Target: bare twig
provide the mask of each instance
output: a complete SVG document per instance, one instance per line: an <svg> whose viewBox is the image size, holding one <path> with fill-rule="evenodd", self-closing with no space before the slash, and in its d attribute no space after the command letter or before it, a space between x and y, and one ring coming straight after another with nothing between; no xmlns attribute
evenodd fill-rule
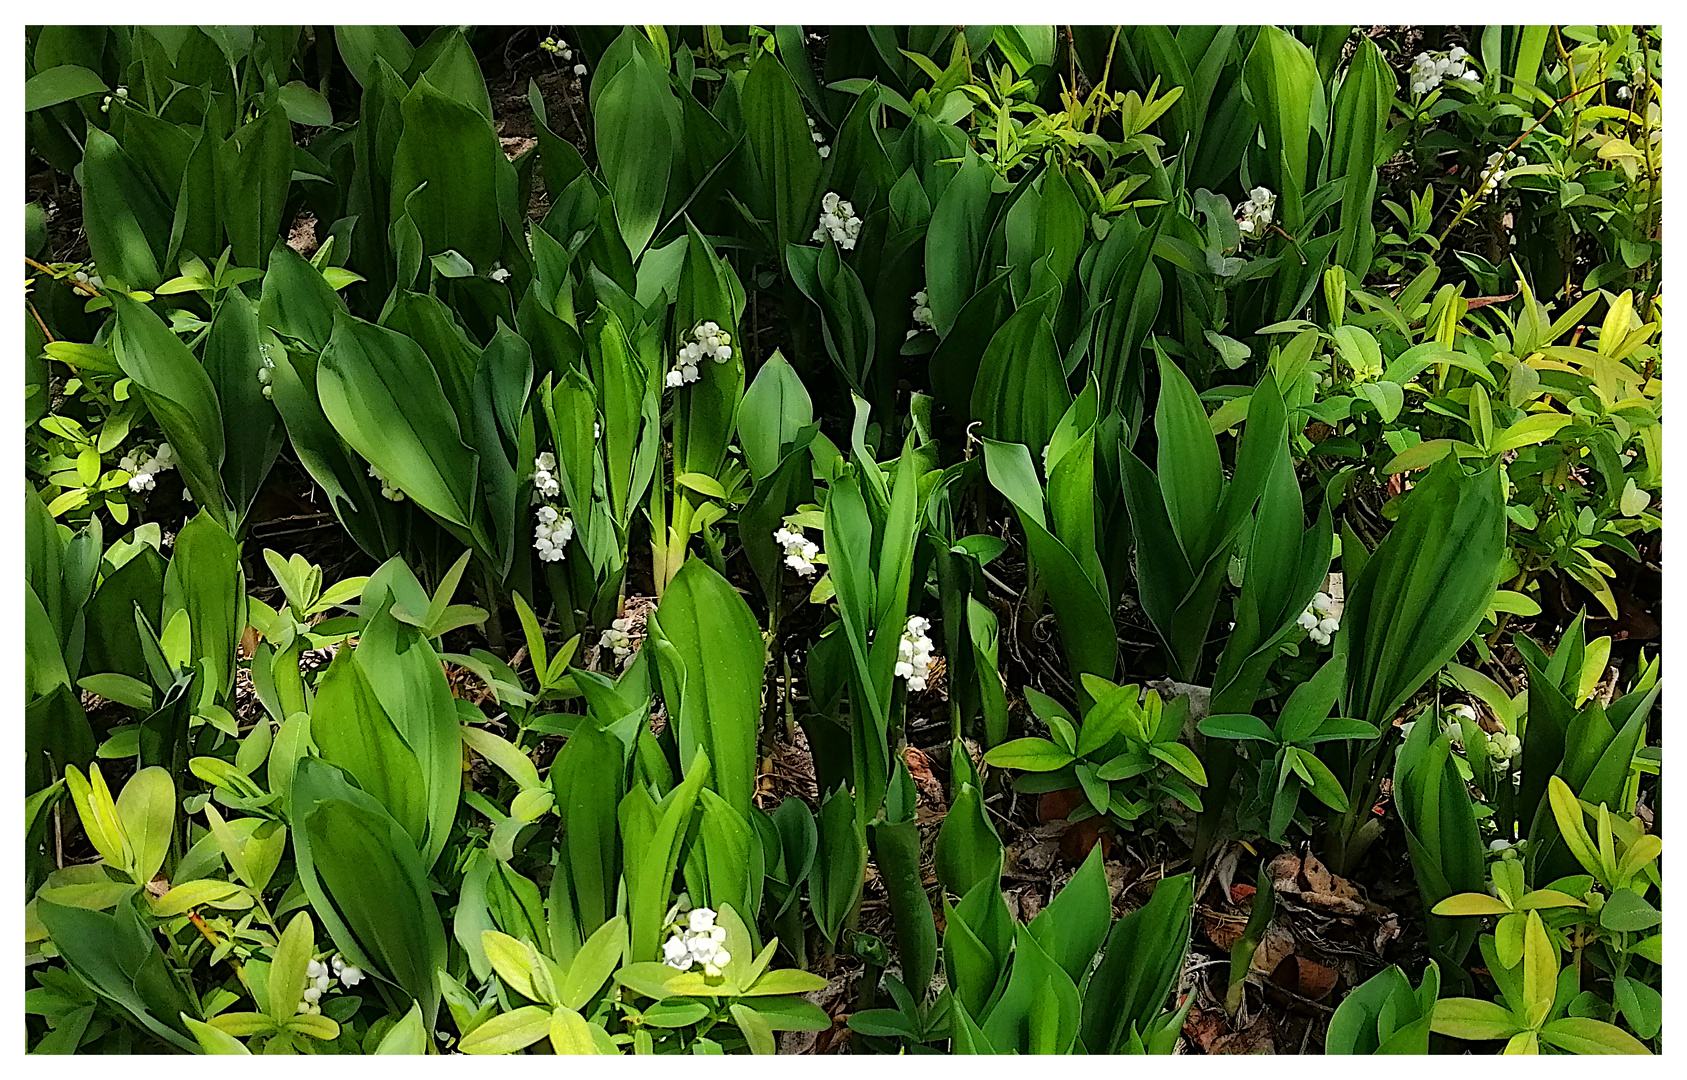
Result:
<svg viewBox="0 0 1687 1080"><path fill-rule="evenodd" d="M98 297L103 295L89 283L70 279L63 279L74 288L84 292L93 297ZM57 277L56 273L49 267L28 256L24 256L24 260L27 264L44 273Z"/></svg>

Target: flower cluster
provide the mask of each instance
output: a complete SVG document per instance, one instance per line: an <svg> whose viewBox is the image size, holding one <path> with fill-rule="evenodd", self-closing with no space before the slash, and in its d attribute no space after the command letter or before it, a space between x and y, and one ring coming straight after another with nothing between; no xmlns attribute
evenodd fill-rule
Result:
<svg viewBox="0 0 1687 1080"><path fill-rule="evenodd" d="M1481 81L1478 73L1466 65L1471 55L1459 46L1455 45L1445 53L1421 52L1414 58L1408 74L1410 90L1415 95L1424 95L1435 89L1446 79L1461 79L1471 82Z"/></svg>
<svg viewBox="0 0 1687 1080"><path fill-rule="evenodd" d="M1273 221L1277 196L1264 186L1257 186L1250 191L1249 198L1238 207L1238 229L1244 238L1255 238L1262 234Z"/></svg>
<svg viewBox="0 0 1687 1080"><path fill-rule="evenodd" d="M814 118L808 118L807 122L809 127L812 140L816 143L819 156L823 159L828 158L832 148L825 143L825 135L816 126Z"/></svg>
<svg viewBox="0 0 1687 1080"><path fill-rule="evenodd" d="M178 463L172 446L167 442L161 444L155 453L142 458L131 455L123 457L119 464L119 469L132 474L128 484L129 490L138 493L153 490L156 482L155 478L158 473L176 468Z"/></svg>
<svg viewBox="0 0 1687 1080"><path fill-rule="evenodd" d="M718 363L725 363L733 357L732 336L712 320L696 324L691 333L692 340L682 346L672 368L665 377L665 384L672 389L699 380L698 366L703 359L711 359Z"/></svg>
<svg viewBox="0 0 1687 1080"><path fill-rule="evenodd" d="M907 679L909 690L922 691L926 689L928 679L935 662L934 646L927 633L931 625L928 619L917 615L909 617L899 644L895 675Z"/></svg>
<svg viewBox="0 0 1687 1080"><path fill-rule="evenodd" d="M76 281L86 285L91 285L94 289L103 288L103 282L97 273L92 273L88 270L77 270L73 276ZM89 264L90 268L93 268L93 264Z"/></svg>
<svg viewBox="0 0 1687 1080"><path fill-rule="evenodd" d="M298 1014L317 1015L321 1014L320 999L337 982L344 988L353 988L363 980L363 972L348 963L337 953L327 964L313 958L307 965L307 982L303 997L297 1008Z"/></svg>
<svg viewBox="0 0 1687 1080"><path fill-rule="evenodd" d="M1497 151L1488 157L1484 168L1479 176L1478 187L1478 197L1482 197L1495 189L1504 186L1508 170L1524 163L1517 154Z"/></svg>
<svg viewBox="0 0 1687 1080"><path fill-rule="evenodd" d="M391 484L388 478L374 465L370 464L367 470L368 475L378 481L380 485L380 493L383 497L395 502L403 500L404 496L401 490Z"/></svg>
<svg viewBox="0 0 1687 1080"><path fill-rule="evenodd" d="M489 279L495 283L502 283L508 280L511 275L509 269L496 265L491 270L488 275Z"/></svg>
<svg viewBox="0 0 1687 1080"><path fill-rule="evenodd" d="M815 241L824 242L828 235L844 250L853 250L862 224L861 219L856 216L851 203L841 199L836 192L827 192L822 201L822 210L817 227L812 236Z"/></svg>
<svg viewBox="0 0 1687 1080"><path fill-rule="evenodd" d="M547 37L538 44L542 50L548 52L566 62L575 61L574 52L567 42L551 37ZM587 75L587 67L583 62L573 63L573 74L578 77Z"/></svg>
<svg viewBox="0 0 1687 1080"><path fill-rule="evenodd" d="M931 310L928 304L928 290L922 289L912 295L913 308L912 317L916 327L907 331L906 338L912 339L922 330L930 330L934 328Z"/></svg>
<svg viewBox="0 0 1687 1080"><path fill-rule="evenodd" d="M568 515L549 504L542 504L535 511L536 521L534 547L541 560L547 562L561 561L565 556L565 549L574 532L574 524Z"/></svg>
<svg viewBox="0 0 1687 1080"><path fill-rule="evenodd" d="M262 396L267 400L271 400L273 396L273 389L272 385L274 362L271 356L271 350L268 343L261 343L259 347L261 366L257 369L256 377L261 389Z"/></svg>
<svg viewBox="0 0 1687 1080"><path fill-rule="evenodd" d="M724 947L727 929L715 923L716 913L708 908L695 908L688 912L684 920L670 924L671 935L663 945L662 963L681 971L687 971L701 963L707 976L718 977L731 960L730 954Z"/></svg>
<svg viewBox="0 0 1687 1080"><path fill-rule="evenodd" d="M1522 745L1519 737L1508 732L1502 731L1490 734L1487 746L1488 754L1498 768L1503 768L1515 757L1521 753Z"/></svg>
<svg viewBox="0 0 1687 1080"><path fill-rule="evenodd" d="M613 620L609 628L603 631L599 640L599 647L611 649L617 663L624 661L633 652L633 642L630 634L631 618L621 617Z"/></svg>
<svg viewBox="0 0 1687 1080"><path fill-rule="evenodd" d="M1339 629L1333 598L1321 591L1316 594L1307 608L1297 620L1299 625L1307 631L1310 639L1320 645L1329 645L1333 634Z"/></svg>
<svg viewBox="0 0 1687 1080"><path fill-rule="evenodd" d="M774 541L784 549L785 564L804 578L814 575L816 568L814 561L819 552L818 545L806 538L800 526L794 529L780 528L774 532Z"/></svg>
<svg viewBox="0 0 1687 1080"><path fill-rule="evenodd" d="M119 103L126 102L129 96L129 92L127 88L123 86L119 86L114 91L113 95L109 95L105 96L102 102L101 109L102 113L109 112L112 103L115 98Z"/></svg>
<svg viewBox="0 0 1687 1080"><path fill-rule="evenodd" d="M1496 768L1503 770L1513 758L1521 754L1522 745L1519 737L1503 730L1486 734L1484 749ZM1477 715L1471 705L1460 703L1449 708L1442 719L1442 730L1452 739L1462 741L1464 728L1461 721L1477 722Z"/></svg>
<svg viewBox="0 0 1687 1080"><path fill-rule="evenodd" d="M1478 720L1475 711L1467 704L1460 703L1449 707L1441 717L1441 731L1455 741L1462 740L1463 732L1462 721L1467 720L1474 724Z"/></svg>
<svg viewBox="0 0 1687 1080"><path fill-rule="evenodd" d="M556 476L557 463L554 455L549 452L540 452L535 460L535 470L533 477L535 502L556 497L560 492L560 484Z"/></svg>

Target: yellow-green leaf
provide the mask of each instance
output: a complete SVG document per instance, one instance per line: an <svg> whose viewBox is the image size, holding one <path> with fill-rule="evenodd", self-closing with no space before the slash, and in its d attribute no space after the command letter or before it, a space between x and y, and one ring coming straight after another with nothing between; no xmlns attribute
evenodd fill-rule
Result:
<svg viewBox="0 0 1687 1080"><path fill-rule="evenodd" d="M599 1051L589 1023L577 1011L560 1005L552 1012L549 1023L549 1033L554 1052L559 1055L597 1055Z"/></svg>
<svg viewBox="0 0 1687 1080"><path fill-rule="evenodd" d="M338 1037L340 1029L338 1023L329 1017L318 1014L296 1014L281 1025L284 1030L320 1040L330 1041Z"/></svg>
<svg viewBox="0 0 1687 1080"><path fill-rule="evenodd" d="M202 1022L182 1013L181 1018L205 1052L212 1055L250 1055L250 1051L234 1036L210 1024Z"/></svg>
<svg viewBox="0 0 1687 1080"><path fill-rule="evenodd" d="M535 1005L524 1007L496 1016L477 1027L460 1042L459 1048L464 1054L493 1055L514 1053L547 1036L551 1028L551 1010Z"/></svg>
<svg viewBox="0 0 1687 1080"><path fill-rule="evenodd" d="M109 865L123 873L129 873L134 861L132 849L109 791L97 763L92 763L87 778L74 766L67 766L65 776L79 817L90 842Z"/></svg>
<svg viewBox="0 0 1687 1080"><path fill-rule="evenodd" d="M509 987L530 1000L542 1000L533 985L533 973L526 944L511 936L495 930L482 931L482 945L488 960L497 974Z"/></svg>
<svg viewBox="0 0 1687 1080"><path fill-rule="evenodd" d="M1502 1006L1494 1002L1475 998L1448 998L1436 1002L1430 1027L1437 1033L1460 1039L1480 1041L1508 1038L1522 1027L1515 1016Z"/></svg>
<svg viewBox="0 0 1687 1080"><path fill-rule="evenodd" d="M1550 1012L1556 991L1559 969L1557 952L1548 936L1540 915L1535 911L1530 911L1525 929L1523 963L1523 996L1527 1020L1531 1028L1539 1027Z"/></svg>
<svg viewBox="0 0 1687 1080"><path fill-rule="evenodd" d="M273 956L268 982L269 1013L277 1022L284 1023L294 1017L305 988L308 965L314 951L314 924L309 912L300 912L292 919L284 930Z"/></svg>
<svg viewBox="0 0 1687 1080"><path fill-rule="evenodd" d="M270 1033L278 1028L272 1017L256 1012L220 1013L209 1021L210 1025L220 1031L232 1036L247 1036Z"/></svg>
<svg viewBox="0 0 1687 1080"><path fill-rule="evenodd" d="M1510 908L1497 898L1481 893L1465 893L1446 898L1432 908L1434 914L1444 916L1469 916L1502 915L1509 912Z"/></svg>
<svg viewBox="0 0 1687 1080"><path fill-rule="evenodd" d="M252 894L240 885L223 881L202 879L177 884L162 896L151 900L150 906L154 915L161 918L170 918L200 907L210 906L230 910L243 910L253 906Z"/></svg>
<svg viewBox="0 0 1687 1080"><path fill-rule="evenodd" d="M138 884L150 881L159 871L168 852L174 819L176 798L175 787L168 771L157 765L138 771L123 788L114 807L133 852L132 876Z"/></svg>

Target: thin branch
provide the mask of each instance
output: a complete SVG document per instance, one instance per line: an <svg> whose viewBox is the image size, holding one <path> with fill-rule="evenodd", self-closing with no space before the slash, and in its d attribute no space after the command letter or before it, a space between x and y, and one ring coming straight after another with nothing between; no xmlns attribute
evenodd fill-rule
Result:
<svg viewBox="0 0 1687 1080"><path fill-rule="evenodd" d="M93 297L98 297L102 295L99 291L89 283L67 278L61 280L66 280L72 287L84 292ZM23 260L29 265L42 272L57 278L57 274L49 267L26 255Z"/></svg>
<svg viewBox="0 0 1687 1080"><path fill-rule="evenodd" d="M52 343L57 340L49 329L33 303L26 300L26 307L29 313L33 318L46 339L47 343Z"/></svg>
<svg viewBox="0 0 1687 1080"><path fill-rule="evenodd" d="M1500 153L1501 164L1523 141L1537 129L1560 107L1572 99L1601 85L1596 83L1570 93L1557 101L1538 119ZM1495 182L1491 174L1498 169L1497 164L1494 170L1489 170L1489 177L1483 180L1477 191L1458 212L1438 239L1438 245L1443 244L1453 229L1463 222Z"/></svg>

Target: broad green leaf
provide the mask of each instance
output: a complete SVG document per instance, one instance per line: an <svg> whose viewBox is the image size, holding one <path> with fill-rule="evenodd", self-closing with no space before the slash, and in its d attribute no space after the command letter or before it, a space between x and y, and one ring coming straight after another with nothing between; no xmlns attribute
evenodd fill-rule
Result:
<svg viewBox="0 0 1687 1080"><path fill-rule="evenodd" d="M1257 180L1278 194L1282 203L1283 229L1297 236L1305 218L1303 200L1312 181L1310 147L1314 118L1322 119L1325 108L1323 86L1311 51L1285 29L1274 26L1263 26L1243 66L1244 84L1259 120L1264 146L1257 160L1261 167L1253 174Z"/></svg>
<svg viewBox="0 0 1687 1080"><path fill-rule="evenodd" d="M162 896L151 901L151 911L160 918L171 918L200 907L214 907L230 910L245 910L253 905L252 894L240 885L221 881L202 879L183 882L173 886Z"/></svg>
<svg viewBox="0 0 1687 1080"><path fill-rule="evenodd" d="M1334 260L1363 280L1370 267L1375 246L1374 203L1378 179L1379 149L1384 139L1389 110L1395 96L1396 77L1374 40L1359 41L1335 95L1329 127L1331 174L1344 176L1340 216L1340 230Z"/></svg>
<svg viewBox="0 0 1687 1080"><path fill-rule="evenodd" d="M781 461L784 447L795 439L798 431L813 422L813 406L808 392L791 364L777 350L762 365L744 394L738 413L737 424L739 440L752 475L758 483L771 474Z"/></svg>
<svg viewBox="0 0 1687 1080"><path fill-rule="evenodd" d="M746 992L746 996L766 996L811 993L824 987L824 980L814 973L792 968L782 968L765 972Z"/></svg>
<svg viewBox="0 0 1687 1080"><path fill-rule="evenodd" d="M317 377L322 409L342 439L408 497L448 523L466 529L473 518L479 456L462 442L459 423L429 362L414 340L336 311L333 334L318 366Z"/></svg>
<svg viewBox="0 0 1687 1080"><path fill-rule="evenodd" d="M980 789L969 767L966 772L958 775L958 789L939 829L934 848L934 861L938 879L948 891L956 895L965 895L980 879L999 877L1003 853L1001 840L987 814ZM966 752L962 749L951 753L952 762Z"/></svg>
<svg viewBox="0 0 1687 1080"><path fill-rule="evenodd" d="M977 283L990 225L989 211L993 171L987 163L969 149L933 208L932 217L926 233L926 285L934 326L939 335L946 337L955 326Z"/></svg>
<svg viewBox="0 0 1687 1080"><path fill-rule="evenodd" d="M1393 529L1350 584L1341 627L1349 642L1347 706L1351 715L1381 727L1390 722L1399 706L1463 645L1482 618L1499 576L1506 526L1497 470L1490 468L1466 477L1457 461L1448 458L1435 466L1410 494Z"/></svg>
<svg viewBox="0 0 1687 1080"><path fill-rule="evenodd" d="M1087 974L1090 962L1106 937L1111 920L1111 897L1098 844L1071 879L1030 924L1030 932L1052 959L1076 982Z"/></svg>
<svg viewBox="0 0 1687 1080"><path fill-rule="evenodd" d="M393 982L422 1005L425 1019L437 1015L440 992L435 972L446 965L445 930L426 880L426 868L410 837L374 799L350 785L335 768L309 756L299 761L289 801L290 830L301 883L314 913L321 917L340 951L362 969Z"/></svg>
<svg viewBox="0 0 1687 1080"><path fill-rule="evenodd" d="M1192 924L1194 883L1192 875L1186 874L1158 882L1148 904L1114 923L1103 946L1100 963L1087 986L1083 1002L1081 1033L1084 1045L1091 1053L1117 1053L1127 1043L1127 1035L1133 1024L1140 1030L1162 1009L1183 964Z"/></svg>
<svg viewBox="0 0 1687 1080"><path fill-rule="evenodd" d="M868 854L863 830L855 810L854 802L848 790L841 787L823 797L819 815L817 852L808 880L809 894L818 929L828 942L835 942L841 925L861 893Z"/></svg>
<svg viewBox="0 0 1687 1080"><path fill-rule="evenodd" d="M744 1037L752 1054L763 1055L774 1055L777 1050L771 1027L763 1016L742 1004L732 1003L729 1010Z"/></svg>
<svg viewBox="0 0 1687 1080"><path fill-rule="evenodd" d="M1227 714L1210 716L1199 723L1198 730L1205 736L1230 739L1247 739L1273 743L1277 742L1277 736L1270 726L1256 717L1244 714Z"/></svg>
<svg viewBox="0 0 1687 1080"><path fill-rule="evenodd" d="M215 388L201 363L150 308L113 289L109 294L117 317L114 351L119 365L131 381L176 452L182 477L195 502L228 526L228 510L221 474L225 454L224 423Z"/></svg>
<svg viewBox="0 0 1687 1080"><path fill-rule="evenodd" d="M84 219L91 253L108 285L118 283L132 289L151 289L161 283L173 217L166 200L130 155L103 128L89 124L81 169ZM103 294L112 298L121 316L125 306L117 300L121 290L107 287ZM169 433L169 419L152 410ZM178 407L192 408L191 403L178 403Z"/></svg>
<svg viewBox="0 0 1687 1080"><path fill-rule="evenodd" d="M283 230L283 216L291 185L294 150L291 124L282 108L270 108L238 129L214 150L216 206L225 226L235 261L241 266L261 269L266 265L269 252L276 245Z"/></svg>
<svg viewBox="0 0 1687 1080"><path fill-rule="evenodd" d="M529 1000L549 1003L546 995L541 994L534 984L534 973L528 946L510 935L489 929L482 932L480 945L492 968L508 987Z"/></svg>
<svg viewBox="0 0 1687 1080"><path fill-rule="evenodd" d="M905 820L876 819L867 826L869 842L880 879L887 891L894 923L897 946L905 982L916 988L928 986L936 969L938 957L938 941L930 901L925 890L921 873L920 830L911 817ZM762 981L775 980L765 994L807 992L780 984L791 980L784 972L774 971L764 976ZM909 783L905 765L899 761L897 770L900 782ZM809 975L810 987L817 977Z"/></svg>
<svg viewBox="0 0 1687 1080"><path fill-rule="evenodd" d="M1117 638L1111 633L1095 633L1097 626L1112 626L1111 607L1074 554L1049 531L1028 448L1023 444L1003 443L987 439L983 441L988 481L1012 501L1040 575L1045 578L1073 676L1086 673L1104 678L1112 676L1117 662Z"/></svg>
<svg viewBox="0 0 1687 1080"><path fill-rule="evenodd" d="M981 422L981 434L999 441L1021 443L1040 453L1072 401L1065 379L1053 328L1047 317L1050 298L1029 302L1013 315L991 339L982 356L971 399L973 417Z"/></svg>
<svg viewBox="0 0 1687 1080"><path fill-rule="evenodd" d="M320 681L311 711L311 737L323 760L346 770L409 834L419 850L426 842L428 829L427 781L418 759L375 694L363 667L349 651L341 650Z"/></svg>
<svg viewBox="0 0 1687 1080"><path fill-rule="evenodd" d="M981 1025L985 1037L996 1048L1023 1053L1068 1053L1078 1035L1081 1001L1072 979L1038 943L1028 927L1017 926L1013 962L1005 989Z"/></svg>
<svg viewBox="0 0 1687 1080"><path fill-rule="evenodd" d="M378 1055L405 1055L418 1056L426 1053L429 1046L428 1032L424 1029L420 1003L413 1003L411 1009L387 1031L373 1052Z"/></svg>
<svg viewBox="0 0 1687 1080"><path fill-rule="evenodd" d="M86 777L74 766L66 766L65 779L85 834L106 863L123 873L129 873L134 863L134 850L98 765L92 764Z"/></svg>
<svg viewBox="0 0 1687 1080"><path fill-rule="evenodd" d="M425 74L417 78L402 103L402 128L392 156L390 219L396 221L408 215L419 232L425 256L455 250L476 267L490 266L499 256L503 231L497 205L500 171L513 170L504 156L491 122L472 106L446 96Z"/></svg>
<svg viewBox="0 0 1687 1080"><path fill-rule="evenodd" d="M665 73L653 67L639 49L629 50L626 61L601 87L595 78L591 96L594 138L599 162L613 201L616 220L630 254L636 259L649 243L659 224L676 150L668 120L672 92Z"/></svg>
<svg viewBox="0 0 1687 1080"><path fill-rule="evenodd" d="M108 92L108 87L96 72L77 65L62 64L36 73L26 81L24 89L24 108L26 113L44 109L80 98Z"/></svg>
<svg viewBox="0 0 1687 1080"><path fill-rule="evenodd" d="M823 163L813 142L800 95L784 65L771 52L763 52L752 62L739 95L747 148L759 179L753 206L758 216L773 227L773 251L783 253L789 244L809 242L817 224ZM841 198L850 199L850 191L839 191Z"/></svg>
<svg viewBox="0 0 1687 1080"><path fill-rule="evenodd" d="M1150 747L1150 753L1170 765L1185 777L1198 785L1205 786L1207 782L1205 769L1193 750L1182 743L1157 743Z"/></svg>
<svg viewBox="0 0 1687 1080"><path fill-rule="evenodd" d="M691 760L699 749L706 751L715 777L712 786L743 817L749 813L756 768L756 740L759 723L765 650L754 616L738 592L703 560L689 559L669 584L651 620L651 638L669 647L660 654L664 697L671 716L676 717L680 759Z"/></svg>

